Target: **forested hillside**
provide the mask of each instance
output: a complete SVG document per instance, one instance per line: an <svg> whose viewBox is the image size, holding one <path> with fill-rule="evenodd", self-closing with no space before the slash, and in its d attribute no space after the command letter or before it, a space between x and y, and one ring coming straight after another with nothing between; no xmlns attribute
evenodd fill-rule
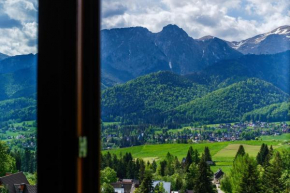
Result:
<svg viewBox="0 0 290 193"><path fill-rule="evenodd" d="M142 122L158 124L168 123L188 123L195 122L216 123L241 121L245 113L273 104L285 102L289 99L289 95L272 84L256 78L250 78L230 85L211 92L207 85L194 84L193 81L179 75L169 72L160 72L144 76L128 82L128 83L110 88L102 92L102 119L105 121L112 121L131 122L135 123Z"/></svg>
<svg viewBox="0 0 290 193"><path fill-rule="evenodd" d="M256 120L267 122L280 121L290 120L290 103L288 102L282 102L284 103L279 103L266 106L262 108L254 110L243 115L243 120L247 121Z"/></svg>
<svg viewBox="0 0 290 193"><path fill-rule="evenodd" d="M261 80L252 78L231 85L225 88L220 89L208 94L202 98L196 99L173 110L164 114L168 121L183 123L198 121L209 123L233 122L242 120L243 114L252 110L263 107L267 105L282 102L287 101L289 95L284 92L271 84Z"/></svg>
<svg viewBox="0 0 290 193"><path fill-rule="evenodd" d="M176 107L206 94L209 90L204 86L193 83L189 80L179 75L169 72L157 72L133 80L121 85L110 88L102 92L102 119L105 121L113 121L111 120L126 121L123 119L134 121L147 119L149 117L156 114Z"/></svg>

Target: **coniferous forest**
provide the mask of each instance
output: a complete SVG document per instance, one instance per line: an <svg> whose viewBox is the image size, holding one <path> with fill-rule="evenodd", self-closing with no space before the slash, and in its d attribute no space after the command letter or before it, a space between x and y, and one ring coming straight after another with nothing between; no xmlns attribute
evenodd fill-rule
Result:
<svg viewBox="0 0 290 193"><path fill-rule="evenodd" d="M131 153L127 153L118 155L107 152L102 153L101 158L101 183L103 187L108 188L111 183L115 182L119 179L138 179L141 185L134 191L144 193L155 192L159 192L157 185L154 190L152 184L154 180L158 180L170 182L172 191L186 192L188 190L192 190L196 192L204 193L217 192L216 186L212 183L215 174L210 170L211 165L207 162L212 160L209 147L205 147L203 152L199 153L195 148L194 150L191 145L183 159L179 159L175 156L168 152L163 160L154 160L151 162L138 158L133 158ZM262 144L257 156L254 158L249 155L241 144L232 163L232 168L229 173L224 175L220 183L222 190L226 193L244 193L275 192L288 193L290 189L290 178L289 174L290 168L290 149L284 149L281 151L274 150L272 146L268 147L266 144Z"/></svg>

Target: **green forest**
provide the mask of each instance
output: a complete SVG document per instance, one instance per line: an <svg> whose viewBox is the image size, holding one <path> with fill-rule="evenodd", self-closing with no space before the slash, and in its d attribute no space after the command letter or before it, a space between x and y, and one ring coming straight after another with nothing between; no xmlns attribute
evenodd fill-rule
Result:
<svg viewBox="0 0 290 193"><path fill-rule="evenodd" d="M202 122L206 124L221 123L227 123L239 121L285 121L289 120L289 105L287 106L287 102L289 102L289 95L273 84L257 78L237 78L233 81L228 80L214 89L211 85L197 83L187 76L178 75L171 72L156 72L130 81L124 84L115 86L102 91L102 98L101 102L102 108L102 121L114 121L121 122L125 124L138 124L142 123L157 124L168 124L172 123L181 124L186 124L194 122Z"/></svg>

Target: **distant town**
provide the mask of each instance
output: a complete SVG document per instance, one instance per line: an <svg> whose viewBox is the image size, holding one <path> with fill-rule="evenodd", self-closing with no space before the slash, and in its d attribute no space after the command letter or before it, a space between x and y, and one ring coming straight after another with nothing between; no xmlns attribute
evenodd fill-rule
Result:
<svg viewBox="0 0 290 193"><path fill-rule="evenodd" d="M230 123L199 126L189 126L178 129L158 128L158 127L142 125L138 126L133 126L123 125L116 123L102 125L102 149L112 149L120 147L129 147L138 145L151 144L178 143L189 143L187 144L206 142L218 142L242 140L260 140L260 137L268 135L277 136L286 133L290 133L290 129L289 122L281 122L269 123L256 121L258 122L248 122Z"/></svg>

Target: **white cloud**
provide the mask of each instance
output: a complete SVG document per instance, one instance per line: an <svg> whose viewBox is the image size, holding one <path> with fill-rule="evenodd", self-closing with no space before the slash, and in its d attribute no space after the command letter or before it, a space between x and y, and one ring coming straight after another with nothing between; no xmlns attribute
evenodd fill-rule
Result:
<svg viewBox="0 0 290 193"><path fill-rule="evenodd" d="M121 5L127 9L123 14L114 15L103 19L101 25L103 29L108 28L123 27L142 26L147 28L153 32L160 32L164 26L168 24L175 24L184 29L188 34L194 38L199 38L206 35L213 35L230 41L246 39L255 35L273 30L273 29L282 25L289 25L290 21L289 12L289 4L288 0L226 0L228 1L220 0L167 0L143 1L129 0L125 1L117 0L103 0L103 11L106 11L106 7L112 2L115 4Z"/></svg>
<svg viewBox="0 0 290 193"><path fill-rule="evenodd" d="M37 53L37 44L36 46L37 39L36 32L37 24L35 23L29 23L24 25L21 29L19 28L1 29L0 27L0 35L1 33L0 40L0 52L9 55L16 55L33 53ZM31 42L36 42L34 43Z"/></svg>
<svg viewBox="0 0 290 193"><path fill-rule="evenodd" d="M7 28L0 28L0 52L9 55L17 55L22 54L37 53L37 31L38 23L37 19L38 9L38 0L4 0L0 2L0 14L6 14L11 21L17 21L22 25L15 26L15 25L10 28L6 27Z"/></svg>

